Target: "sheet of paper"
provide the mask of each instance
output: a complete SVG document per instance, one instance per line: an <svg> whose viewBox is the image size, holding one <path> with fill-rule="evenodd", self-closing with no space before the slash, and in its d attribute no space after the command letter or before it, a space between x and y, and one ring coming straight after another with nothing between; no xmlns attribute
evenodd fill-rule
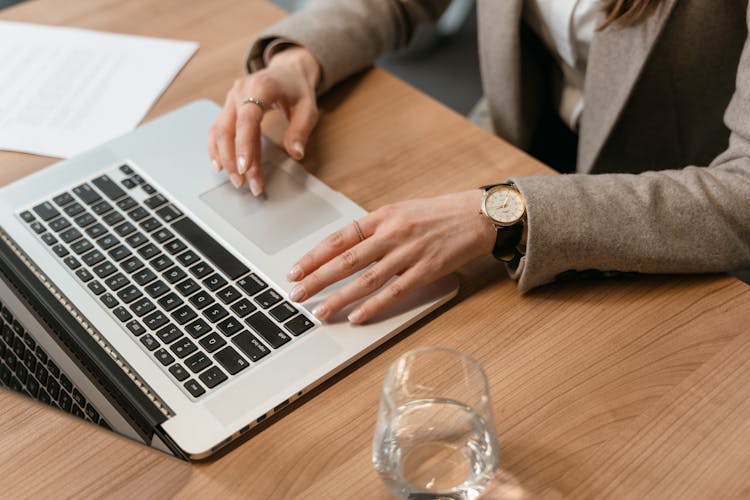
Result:
<svg viewBox="0 0 750 500"><path fill-rule="evenodd" d="M99 32L70 28L0 21L0 145L0 149L18 151L58 157L69 157L131 130L135 127L198 48L198 43Z"/></svg>

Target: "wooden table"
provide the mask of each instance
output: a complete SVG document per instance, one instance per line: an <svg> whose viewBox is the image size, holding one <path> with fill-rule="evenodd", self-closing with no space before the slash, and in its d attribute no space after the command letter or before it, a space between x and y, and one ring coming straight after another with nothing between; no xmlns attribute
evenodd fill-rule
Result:
<svg viewBox="0 0 750 500"><path fill-rule="evenodd" d="M456 348L478 359L488 371L504 470L490 497L668 497L723 498L750 495L750 288L735 279L722 276L658 277L552 285L522 296L498 264L487 258L462 270L460 297L296 403L291 411L221 458L198 464L184 463L6 391L0 392L0 497L118 497L387 498L388 493L371 466L370 449L381 382L387 366L406 350L431 344ZM370 210L399 199L432 195L482 185L515 174L547 173L547 168L387 74L375 69L345 84L321 101L323 116L308 149L305 167ZM38 0L0 12L0 18L200 41L200 49L149 114L152 118L202 96L221 102L233 79L242 73L243 59L252 35L284 15L263 1L227 0L188 3L180 0ZM0 152L0 182L6 183L53 162L49 158Z"/></svg>

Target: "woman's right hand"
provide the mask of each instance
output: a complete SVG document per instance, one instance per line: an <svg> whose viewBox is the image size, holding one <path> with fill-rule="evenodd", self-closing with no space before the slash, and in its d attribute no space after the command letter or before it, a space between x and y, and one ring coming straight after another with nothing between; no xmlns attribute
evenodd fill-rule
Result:
<svg viewBox="0 0 750 500"><path fill-rule="evenodd" d="M290 123L283 139L285 149L292 158L299 160L303 158L307 140L318 119L318 111L316 101L316 89L320 76L320 65L307 49L300 47L291 47L275 54L264 69L236 80L227 95L224 107L209 131L209 154L214 168L218 171L223 170L228 174L233 185L238 188L246 182L255 197L262 193L265 185L261 168L261 133L260 126L264 111L261 106L252 102L245 102L249 98L258 99L266 105L275 107L283 112Z"/></svg>

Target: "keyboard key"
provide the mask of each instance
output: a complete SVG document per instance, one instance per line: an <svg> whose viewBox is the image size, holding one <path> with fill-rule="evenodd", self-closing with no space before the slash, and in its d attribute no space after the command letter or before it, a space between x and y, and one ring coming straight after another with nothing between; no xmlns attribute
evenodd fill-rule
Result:
<svg viewBox="0 0 750 500"><path fill-rule="evenodd" d="M144 266L143 262L136 257L131 257L120 264L123 270L130 274L143 268Z"/></svg>
<svg viewBox="0 0 750 500"><path fill-rule="evenodd" d="M128 211L137 206L138 204L133 198L129 197L124 198L117 201L117 206L122 210L127 212Z"/></svg>
<svg viewBox="0 0 750 500"><path fill-rule="evenodd" d="M199 338L204 335L210 331L210 326L204 320L199 318L184 327L185 331L189 334L194 338Z"/></svg>
<svg viewBox="0 0 750 500"><path fill-rule="evenodd" d="M130 178L126 178L121 181L124 186L128 189L132 189L136 187L138 185Z"/></svg>
<svg viewBox="0 0 750 500"><path fill-rule="evenodd" d="M141 297L142 293L139 289L132 285L130 285L118 291L117 295L120 299L127 304Z"/></svg>
<svg viewBox="0 0 750 500"><path fill-rule="evenodd" d="M49 202L44 202L32 208L43 221L48 221L60 215L59 211Z"/></svg>
<svg viewBox="0 0 750 500"><path fill-rule="evenodd" d="M178 363L173 365L169 368L169 372L179 381L182 381L189 377L189 374L181 364Z"/></svg>
<svg viewBox="0 0 750 500"><path fill-rule="evenodd" d="M128 212L128 214L132 220L139 221L148 216L148 211L144 209L144 208L140 206Z"/></svg>
<svg viewBox="0 0 750 500"><path fill-rule="evenodd" d="M189 298L190 303L196 307L197 309L201 309L209 305L214 302L213 297L207 292L203 290Z"/></svg>
<svg viewBox="0 0 750 500"><path fill-rule="evenodd" d="M117 318L118 320L124 323L133 318L130 312L122 306L119 306L113 309L113 313Z"/></svg>
<svg viewBox="0 0 750 500"><path fill-rule="evenodd" d="M200 262L190 268L190 272L197 278L200 279L212 273L213 269L205 262Z"/></svg>
<svg viewBox="0 0 750 500"><path fill-rule="evenodd" d="M119 170L126 175L133 175L134 172L130 166L126 164L124 164L119 167Z"/></svg>
<svg viewBox="0 0 750 500"><path fill-rule="evenodd" d="M170 323L156 332L157 337L165 344L169 344L181 337L182 337L182 333L176 325Z"/></svg>
<svg viewBox="0 0 750 500"><path fill-rule="evenodd" d="M154 269L160 272L168 268L174 264L167 256L162 255L156 258L149 261Z"/></svg>
<svg viewBox="0 0 750 500"><path fill-rule="evenodd" d="M156 278L156 274L149 269L148 268L144 268L132 275L133 280L138 284L142 286L152 281Z"/></svg>
<svg viewBox="0 0 750 500"><path fill-rule="evenodd" d="M219 321L229 314L222 306L217 304L213 304L202 311L204 316L213 323L215 323Z"/></svg>
<svg viewBox="0 0 750 500"><path fill-rule="evenodd" d="M266 309L274 305L283 299L274 289L269 289L257 295L254 299L255 302L263 308Z"/></svg>
<svg viewBox="0 0 750 500"><path fill-rule="evenodd" d="M156 330L168 323L168 319L161 311L156 311L146 316L143 320L144 324L151 330Z"/></svg>
<svg viewBox="0 0 750 500"><path fill-rule="evenodd" d="M73 189L73 191L82 201L88 205L90 205L100 200L101 198L99 194L88 184L85 183Z"/></svg>
<svg viewBox="0 0 750 500"><path fill-rule="evenodd" d="M94 250L86 254L81 257L82 261L88 266L91 267L95 266L104 260L104 256L99 250ZM93 247L89 242L89 248L93 248ZM82 245L78 248L84 247L86 245ZM73 246L74 252L77 249ZM114 266L112 266L112 271L114 271Z"/></svg>
<svg viewBox="0 0 750 500"><path fill-rule="evenodd" d="M107 252L115 261L119 261L131 255L132 253L129 248L128 248L123 245L118 245Z"/></svg>
<svg viewBox="0 0 750 500"><path fill-rule="evenodd" d="M49 223L49 228L58 233L64 229L65 229L71 226L68 220L62 217L60 217L55 219Z"/></svg>
<svg viewBox="0 0 750 500"><path fill-rule="evenodd" d="M59 257L61 258L65 256L69 253L67 249L63 246L61 244L57 244L52 247L53 252Z"/></svg>
<svg viewBox="0 0 750 500"><path fill-rule="evenodd" d="M153 353L155 357L163 366L167 366L174 362L174 358L165 348L160 348Z"/></svg>
<svg viewBox="0 0 750 500"><path fill-rule="evenodd" d="M74 201L74 199L69 192L64 192L54 197L53 200L58 206L62 207Z"/></svg>
<svg viewBox="0 0 750 500"><path fill-rule="evenodd" d="M105 280L105 284L113 291L116 291L130 283L128 278L121 273L118 272Z"/></svg>
<svg viewBox="0 0 750 500"><path fill-rule="evenodd" d="M163 243L173 238L174 234L169 229L165 228L161 228L153 233L152 236L158 243Z"/></svg>
<svg viewBox="0 0 750 500"><path fill-rule="evenodd" d="M70 395L65 392L61 392L60 399L59 397L59 402L60 408L67 412L69 412L71 408L72 403L72 399Z"/></svg>
<svg viewBox="0 0 750 500"><path fill-rule="evenodd" d="M101 264L93 268L96 275L101 279L106 277L116 271L116 267L109 261L106 261Z"/></svg>
<svg viewBox="0 0 750 500"><path fill-rule="evenodd" d="M219 368L214 366L205 371L199 375L199 379L210 389L217 386L228 379L228 378Z"/></svg>
<svg viewBox="0 0 750 500"><path fill-rule="evenodd" d="M105 292L106 290L104 286L98 281L93 281L88 284L88 288L96 295L100 295L100 294Z"/></svg>
<svg viewBox="0 0 750 500"><path fill-rule="evenodd" d="M173 255L177 254L181 252L187 248L185 244L180 240L175 238L171 241L165 244L164 247L169 253Z"/></svg>
<svg viewBox="0 0 750 500"><path fill-rule="evenodd" d="M183 279L188 275L180 268L175 266L162 273L163 277L170 283L175 283Z"/></svg>
<svg viewBox="0 0 750 500"><path fill-rule="evenodd" d="M282 323L297 313L297 309L287 302L286 301L271 309L269 312L272 317L278 321Z"/></svg>
<svg viewBox="0 0 750 500"><path fill-rule="evenodd" d="M125 220L123 216L118 212L114 211L103 217L103 221L110 226L114 226Z"/></svg>
<svg viewBox="0 0 750 500"><path fill-rule="evenodd" d="M34 222L35 218L32 213L27 210L20 214L21 217L23 221L29 223Z"/></svg>
<svg viewBox="0 0 750 500"><path fill-rule="evenodd" d="M233 375L248 367L250 363L242 357L233 347L226 347L214 355L214 357L229 373Z"/></svg>
<svg viewBox="0 0 750 500"><path fill-rule="evenodd" d="M185 365L188 369L194 373L197 373L203 370L212 364L210 358L205 354L201 352L198 352L184 360Z"/></svg>
<svg viewBox="0 0 750 500"><path fill-rule="evenodd" d="M267 284L255 274L250 274L248 277L240 279L237 283L248 295L254 295L267 287Z"/></svg>
<svg viewBox="0 0 750 500"><path fill-rule="evenodd" d="M211 334L201 339L199 343L210 353L215 351L226 344L226 341L222 337L215 333L211 333Z"/></svg>
<svg viewBox="0 0 750 500"><path fill-rule="evenodd" d="M82 268L77 270L75 274L79 279L80 280L85 283L93 279L93 275L86 269Z"/></svg>
<svg viewBox="0 0 750 500"><path fill-rule="evenodd" d="M91 210L96 214L101 216L112 210L112 206L108 203L103 200L92 205Z"/></svg>
<svg viewBox="0 0 750 500"><path fill-rule="evenodd" d="M99 177L92 180L92 183L104 193L109 199L114 201L120 198L125 195L125 192L114 182L106 175L103 175Z"/></svg>
<svg viewBox="0 0 750 500"><path fill-rule="evenodd" d="M45 227L41 224L39 222L35 221L36 222L32 222L30 226L33 231L37 234L41 234L45 231Z"/></svg>
<svg viewBox="0 0 750 500"><path fill-rule="evenodd" d="M153 217L148 217L150 218L145 219L140 222L141 227L148 232L154 231L163 226L158 220Z"/></svg>
<svg viewBox="0 0 750 500"><path fill-rule="evenodd" d="M188 338L184 337L172 344L170 348L175 355L181 359L191 354L197 350L197 348Z"/></svg>
<svg viewBox="0 0 750 500"><path fill-rule="evenodd" d="M131 177L131 179L137 184L141 184L145 181L143 179L140 175L136 174Z"/></svg>
<svg viewBox="0 0 750 500"><path fill-rule="evenodd" d="M60 374L60 370L58 366L50 359L47 363L47 367L52 377L56 378L57 379Z"/></svg>
<svg viewBox="0 0 750 500"><path fill-rule="evenodd" d="M190 379L183 385L193 397L197 398L205 393L205 389L194 379Z"/></svg>
<svg viewBox="0 0 750 500"><path fill-rule="evenodd" d="M152 196L145 200L144 199L144 204L151 209L155 209L166 203L167 201L161 194L157 194Z"/></svg>
<svg viewBox="0 0 750 500"><path fill-rule="evenodd" d="M54 245L58 241L56 237L51 233L47 233L42 234L41 239L48 245Z"/></svg>
<svg viewBox="0 0 750 500"><path fill-rule="evenodd" d="M160 254L160 250L154 244L150 243L138 249L138 253L144 258L148 260Z"/></svg>
<svg viewBox="0 0 750 500"><path fill-rule="evenodd" d="M150 194L150 195L157 194L155 188L149 184L145 183L141 185L141 186L145 193Z"/></svg>
<svg viewBox="0 0 750 500"><path fill-rule="evenodd" d="M184 305L171 313L172 317L181 325L182 325L196 318L197 314L193 309L186 305Z"/></svg>
<svg viewBox="0 0 750 500"><path fill-rule="evenodd" d="M182 212L174 206L170 204L162 207L156 211L157 215L163 220L168 223L173 221L182 216Z"/></svg>
<svg viewBox="0 0 750 500"><path fill-rule="evenodd" d="M148 299L144 297L144 298L138 300L130 305L130 309L139 317L149 313L155 309L155 305Z"/></svg>
<svg viewBox="0 0 750 500"><path fill-rule="evenodd" d="M284 327L291 333L296 336L300 335L314 326L313 322L302 314L301 314L284 324Z"/></svg>
<svg viewBox="0 0 750 500"><path fill-rule="evenodd" d="M191 279L187 279L180 282L175 286L180 293L184 296L188 296L192 294L201 289L197 283Z"/></svg>
<svg viewBox="0 0 750 500"><path fill-rule="evenodd" d="M122 237L126 237L137 230L130 222L124 222L113 229L118 235ZM133 245L130 241L130 239L126 239L129 245L134 246L132 247L136 247L139 245ZM137 233L142 236L142 233Z"/></svg>
<svg viewBox="0 0 750 500"><path fill-rule="evenodd" d="M141 232L136 232L126 238L126 242L133 248L137 248L144 244L148 242L148 238Z"/></svg>
<svg viewBox="0 0 750 500"><path fill-rule="evenodd" d="M223 289L218 292L217 291L217 295L222 302L226 304L230 304L241 297L240 292L234 287L230 285Z"/></svg>
<svg viewBox="0 0 750 500"><path fill-rule="evenodd" d="M178 295L173 292L171 292L158 300L158 304L164 308L165 310L170 311L184 303L182 299Z"/></svg>
<svg viewBox="0 0 750 500"><path fill-rule="evenodd" d="M90 403L86 405L85 411L86 415L92 422L97 423L98 423L99 419L99 415L98 413Z"/></svg>
<svg viewBox="0 0 750 500"><path fill-rule="evenodd" d="M79 405L73 404L71 410L71 414L72 414L77 417L83 419L85 418L85 414L82 409L77 406Z"/></svg>
<svg viewBox="0 0 750 500"><path fill-rule="evenodd" d="M137 320L132 320L127 323L126 326L133 335L137 337L141 335L147 331Z"/></svg>
<svg viewBox="0 0 750 500"><path fill-rule="evenodd" d="M60 386L58 382L54 378L50 377L47 383L47 391L51 397L52 401L57 402L59 398L60 394Z"/></svg>
<svg viewBox="0 0 750 500"><path fill-rule="evenodd" d="M60 234L60 238L66 243L70 243L82 237L82 235L77 229L73 228L69 228Z"/></svg>
<svg viewBox="0 0 750 500"><path fill-rule="evenodd" d="M193 251L189 250L176 257L177 261L181 264L186 267L190 266L199 261L199 257Z"/></svg>
<svg viewBox="0 0 750 500"><path fill-rule="evenodd" d="M111 309L117 306L118 302L115 298L115 297L108 293L103 294L105 295L100 296L100 300L106 307Z"/></svg>
<svg viewBox="0 0 750 500"><path fill-rule="evenodd" d="M175 230L211 262L226 274L232 281L249 272L249 269L231 253L195 223L186 216L172 223L172 228Z"/></svg>
<svg viewBox="0 0 750 500"><path fill-rule="evenodd" d="M66 215L70 217L75 217L84 212L85 208L78 202L74 202L63 209Z"/></svg>
<svg viewBox="0 0 750 500"><path fill-rule="evenodd" d="M158 342L154 337L149 334L147 334L140 338L141 343L150 351L152 351L159 347L159 343Z"/></svg>
<svg viewBox="0 0 750 500"><path fill-rule="evenodd" d="M79 261L74 257L70 255L63 259L63 261L68 268L72 270L74 270L80 267L81 265Z"/></svg>
<svg viewBox="0 0 750 500"><path fill-rule="evenodd" d="M72 383L67 377L65 374L61 374L59 379L63 389L69 393L71 392L73 388Z"/></svg>
<svg viewBox="0 0 750 500"><path fill-rule="evenodd" d="M74 220L76 224L80 227L86 227L94 223L97 220L89 213L87 212L83 214L78 216Z"/></svg>
<svg viewBox="0 0 750 500"><path fill-rule="evenodd" d="M98 239L97 243L102 249L107 250L114 246L119 244L119 240L115 236L108 233L104 236Z"/></svg>
<svg viewBox="0 0 750 500"><path fill-rule="evenodd" d="M215 273L203 280L203 284L211 291L215 291L222 287L227 283L225 279L217 273Z"/></svg>
<svg viewBox="0 0 750 500"><path fill-rule="evenodd" d="M257 309L257 306L248 299L244 298L243 299L233 304L231 308L237 315L243 318L249 314Z"/></svg>
<svg viewBox="0 0 750 500"><path fill-rule="evenodd" d="M254 362L259 360L269 354L270 352L269 348L249 332L246 330L231 338L233 343Z"/></svg>
<svg viewBox="0 0 750 500"><path fill-rule="evenodd" d="M290 337L285 333L263 313L260 311L257 312L246 318L245 321L248 326L270 344L273 348L278 348L289 341Z"/></svg>
<svg viewBox="0 0 750 500"><path fill-rule="evenodd" d="M145 286L144 289L152 298L157 298L170 290L168 285L166 285L162 280L158 280Z"/></svg>
<svg viewBox="0 0 750 500"><path fill-rule="evenodd" d="M230 316L217 324L217 328L226 336L229 337L242 329L242 325L239 321L234 318Z"/></svg>

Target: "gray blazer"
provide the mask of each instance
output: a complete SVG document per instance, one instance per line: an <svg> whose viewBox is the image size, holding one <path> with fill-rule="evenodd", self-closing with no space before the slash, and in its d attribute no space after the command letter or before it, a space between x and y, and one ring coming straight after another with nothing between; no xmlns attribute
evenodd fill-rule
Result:
<svg viewBox="0 0 750 500"><path fill-rule="evenodd" d="M517 269L510 269L523 291L551 281L566 271L600 270L649 273L718 272L750 267L750 45L747 41L750 16L747 0L664 0L655 15L633 27L613 26L595 33L590 50L584 91L585 107L581 120L576 174L512 177L527 201L528 229L527 252ZM260 35L251 47L247 65L251 72L264 66L264 48L277 38L308 47L322 65L321 91L371 64L380 54L406 46L417 24L437 20L446 2L423 0L319 0L303 11L295 13ZM483 84L496 132L518 147L527 148L546 109L554 69L522 23L523 0L478 0L480 60Z"/></svg>

